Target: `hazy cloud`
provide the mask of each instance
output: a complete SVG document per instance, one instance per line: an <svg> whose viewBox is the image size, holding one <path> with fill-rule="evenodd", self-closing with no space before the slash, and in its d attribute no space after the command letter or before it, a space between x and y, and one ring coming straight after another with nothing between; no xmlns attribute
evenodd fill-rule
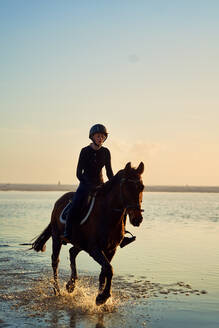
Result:
<svg viewBox="0 0 219 328"><path fill-rule="evenodd" d="M127 162L131 162L133 166L137 166L142 160L144 162L146 169L150 165L150 161L159 153L165 148L157 143L152 143L146 142L139 140L134 143L129 143L125 141L118 141L113 139L108 142L108 146L111 151L112 157L112 164L116 171L117 170L121 169Z"/></svg>

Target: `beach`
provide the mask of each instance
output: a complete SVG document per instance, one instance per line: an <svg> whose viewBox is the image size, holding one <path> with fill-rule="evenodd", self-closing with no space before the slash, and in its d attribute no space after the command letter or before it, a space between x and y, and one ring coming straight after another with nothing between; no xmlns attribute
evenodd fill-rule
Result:
<svg viewBox="0 0 219 328"><path fill-rule="evenodd" d="M38 253L27 250L28 246L21 246L22 243L27 243L44 229L48 223L54 203L63 193L62 191L10 191L6 192L0 191L0 215L2 228L0 234L0 261L1 265L0 294L0 327L100 327L104 328L119 327L141 327L162 328L181 327L194 328L199 327L218 328L219 320L219 288L218 284L219 272L219 255L218 244L219 218L218 214L219 204L218 196L214 193L158 192L146 192L143 199L144 217L142 225L138 228L128 225L127 229L136 235L136 241L123 249L118 249L112 263L114 271L112 287L112 296L104 306L95 306L95 298L97 294L99 267L86 253L82 252L77 259L79 278L74 294L67 294L65 287L70 271L68 250L70 246L63 246L60 258L60 273L61 297L53 294L51 259L51 240L47 244L46 253Z"/></svg>

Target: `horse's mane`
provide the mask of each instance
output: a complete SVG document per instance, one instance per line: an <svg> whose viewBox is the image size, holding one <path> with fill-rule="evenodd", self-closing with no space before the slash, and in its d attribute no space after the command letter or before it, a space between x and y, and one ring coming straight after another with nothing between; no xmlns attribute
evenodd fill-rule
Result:
<svg viewBox="0 0 219 328"><path fill-rule="evenodd" d="M124 169L123 169L121 170L120 170L109 180L104 183L101 188L98 192L98 194L105 195L115 186L115 183L116 185L122 176L123 171L124 173Z"/></svg>
<svg viewBox="0 0 219 328"><path fill-rule="evenodd" d="M98 192L98 194L105 195L117 184L121 179L124 175L124 169L121 169L111 179L103 184L101 188ZM136 169L132 167L131 169L130 167L129 176L130 178L134 178L136 175Z"/></svg>

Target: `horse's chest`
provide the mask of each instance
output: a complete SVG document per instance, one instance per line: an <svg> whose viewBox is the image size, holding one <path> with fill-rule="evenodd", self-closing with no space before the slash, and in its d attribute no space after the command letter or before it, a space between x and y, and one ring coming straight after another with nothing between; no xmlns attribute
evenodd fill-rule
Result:
<svg viewBox="0 0 219 328"><path fill-rule="evenodd" d="M116 246L120 243L124 236L124 230L121 226L121 228L116 230L112 230L108 235L108 244L113 245L111 246Z"/></svg>

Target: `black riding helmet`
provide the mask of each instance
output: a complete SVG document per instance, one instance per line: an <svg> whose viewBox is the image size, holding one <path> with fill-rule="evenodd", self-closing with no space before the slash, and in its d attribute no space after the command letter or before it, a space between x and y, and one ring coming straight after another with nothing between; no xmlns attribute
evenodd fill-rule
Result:
<svg viewBox="0 0 219 328"><path fill-rule="evenodd" d="M106 127L104 125L100 124L95 124L95 125L91 127L89 134L89 138L93 141L93 135L97 133L99 133L104 134L106 138L108 137L108 133Z"/></svg>

